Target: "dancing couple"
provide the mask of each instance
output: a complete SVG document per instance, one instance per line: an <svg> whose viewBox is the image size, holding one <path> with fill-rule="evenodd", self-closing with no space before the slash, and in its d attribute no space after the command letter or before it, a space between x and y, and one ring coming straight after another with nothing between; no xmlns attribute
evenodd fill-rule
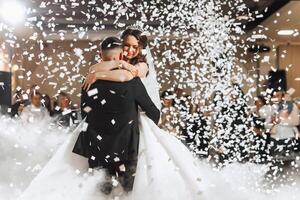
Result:
<svg viewBox="0 0 300 200"><path fill-rule="evenodd" d="M113 37L106 38L101 45L101 55L102 61L91 67L83 85L81 100L81 107L83 120L24 192L19 199L50 199L79 200L108 199L118 196L124 199L155 199L159 200L176 199L202 199L202 184L197 160L187 148L174 136L160 129L157 125L160 115L160 110L159 86L157 80L152 56L147 43L147 36L137 29L126 29L121 35L120 39Z"/></svg>

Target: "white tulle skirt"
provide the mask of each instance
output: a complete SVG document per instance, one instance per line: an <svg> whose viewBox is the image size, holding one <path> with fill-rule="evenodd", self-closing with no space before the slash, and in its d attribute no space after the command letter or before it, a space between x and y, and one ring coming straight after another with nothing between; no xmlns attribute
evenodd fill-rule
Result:
<svg viewBox="0 0 300 200"><path fill-rule="evenodd" d="M245 164L241 164L235 163L219 171L213 169L205 162L198 162L181 142L172 135L161 130L150 120L142 114L140 118L140 142L139 157L134 187L132 192L128 196L123 196L118 200L203 200L218 200L222 199L241 200L249 200L253 199L262 200L281 200L285 199L294 200L299 199L300 195L300 177L294 177L298 180L294 184L284 186L275 190L265 190L262 184L264 180L264 175L269 167L249 163ZM54 155L22 194L18 199L27 200L63 200L103 200L114 199L110 196L106 196L101 193L99 189L99 184L104 180L104 172L100 170L89 172L87 159L71 152L83 125L83 121L73 133L69 135L65 142L59 147ZM12 169L10 173L16 173L16 176L24 176L26 172L22 174ZM41 140L46 149L49 145L46 144L50 138L46 137L45 141ZM0 193L0 200L7 200L4 193ZM31 156L27 162L32 162ZM30 137L29 133L25 138ZM48 158L45 158L44 164Z"/></svg>
<svg viewBox="0 0 300 200"><path fill-rule="evenodd" d="M204 186L201 180L199 167L197 165L197 161L186 147L175 137L160 129L149 119L143 114L141 114L140 121L140 142L138 162L133 191L120 199L147 200L171 200L180 200L184 199L189 200L194 200L204 199L202 191ZM89 171L87 159L73 153L72 150L83 124L83 121L70 136L39 174L33 180L29 186L19 198L23 200L41 200L39 199L50 200L93 200L110 199L100 192L99 185L104 177L104 171L100 170Z"/></svg>

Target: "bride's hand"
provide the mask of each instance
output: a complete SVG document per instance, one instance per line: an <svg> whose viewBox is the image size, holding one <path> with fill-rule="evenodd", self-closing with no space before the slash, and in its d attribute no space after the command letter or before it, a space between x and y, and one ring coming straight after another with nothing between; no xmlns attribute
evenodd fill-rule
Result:
<svg viewBox="0 0 300 200"><path fill-rule="evenodd" d="M132 70L131 64L130 64L127 62L123 60L119 60L118 63L119 61L119 66L122 68L128 70L129 72L131 68Z"/></svg>
<svg viewBox="0 0 300 200"><path fill-rule="evenodd" d="M123 60L121 60L119 61L122 66L122 68L130 72L133 76L134 77L136 77L138 74L138 69L134 66L127 62Z"/></svg>
<svg viewBox="0 0 300 200"><path fill-rule="evenodd" d="M93 83L96 81L96 77L95 73L89 73L86 77L86 78L82 86L83 90L84 90L88 91Z"/></svg>

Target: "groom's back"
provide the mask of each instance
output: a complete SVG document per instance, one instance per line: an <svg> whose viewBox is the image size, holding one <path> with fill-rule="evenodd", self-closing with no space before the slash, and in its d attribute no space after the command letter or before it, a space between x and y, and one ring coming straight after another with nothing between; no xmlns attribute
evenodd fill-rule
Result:
<svg viewBox="0 0 300 200"><path fill-rule="evenodd" d="M87 93L83 91L82 96L82 112L84 118L87 114L87 121L91 128L104 128L108 132L116 131L116 129L121 129L132 120L137 120L137 109L132 88L132 81L121 83L116 82L106 81L99 80L94 83L91 88Z"/></svg>
<svg viewBox="0 0 300 200"><path fill-rule="evenodd" d="M122 83L99 80L92 85L91 89L88 92L82 91L82 115L87 117L86 121L89 125L85 134L84 145L89 147L88 153L85 156L89 158L89 164L91 168L102 166L120 160L128 160L132 159L137 155L138 143L138 138L139 132L137 118L138 120L138 114L132 86L133 81ZM80 152L80 145L75 145L74 152Z"/></svg>
<svg viewBox="0 0 300 200"><path fill-rule="evenodd" d="M158 124L160 113L151 100L143 84L139 78L136 78L130 81L122 83L107 81L96 81L88 92L82 91L82 114L88 124L88 127L86 131L81 133L74 147L73 152L89 158L89 164L92 168L100 166L104 166L108 164L120 161L133 160L137 159L139 140L138 115L138 105L145 111L148 117Z"/></svg>

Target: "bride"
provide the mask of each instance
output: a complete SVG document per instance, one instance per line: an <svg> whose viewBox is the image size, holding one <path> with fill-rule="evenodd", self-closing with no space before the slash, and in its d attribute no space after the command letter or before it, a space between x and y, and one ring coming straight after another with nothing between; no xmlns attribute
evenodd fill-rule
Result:
<svg viewBox="0 0 300 200"><path fill-rule="evenodd" d="M140 139L138 161L133 191L128 194L114 192L109 197L101 193L99 184L105 177L103 170L93 170L88 168L88 162L86 158L73 153L72 150L79 134L85 127L85 122L82 121L43 169L31 183L19 199L26 200L54 199L63 200L82 200L107 199L122 195L122 199L146 200L150 199L161 200L203 199L204 197L202 193L204 186L200 178L200 172L197 159L193 157L192 153L174 136L162 130L146 117L145 113L140 113L139 121L140 125ZM156 78L156 74L150 50L147 46L147 38L142 31L135 29L126 29L121 36L123 43L125 61L117 62L102 62L93 66L84 83L82 88L88 90L92 83L98 79L116 81L125 81L130 79L134 76L139 76L142 80L153 102L160 108L159 87ZM121 71L112 69L117 68L121 63L126 70ZM114 185L118 185L117 180ZM128 71L132 72L128 75Z"/></svg>

